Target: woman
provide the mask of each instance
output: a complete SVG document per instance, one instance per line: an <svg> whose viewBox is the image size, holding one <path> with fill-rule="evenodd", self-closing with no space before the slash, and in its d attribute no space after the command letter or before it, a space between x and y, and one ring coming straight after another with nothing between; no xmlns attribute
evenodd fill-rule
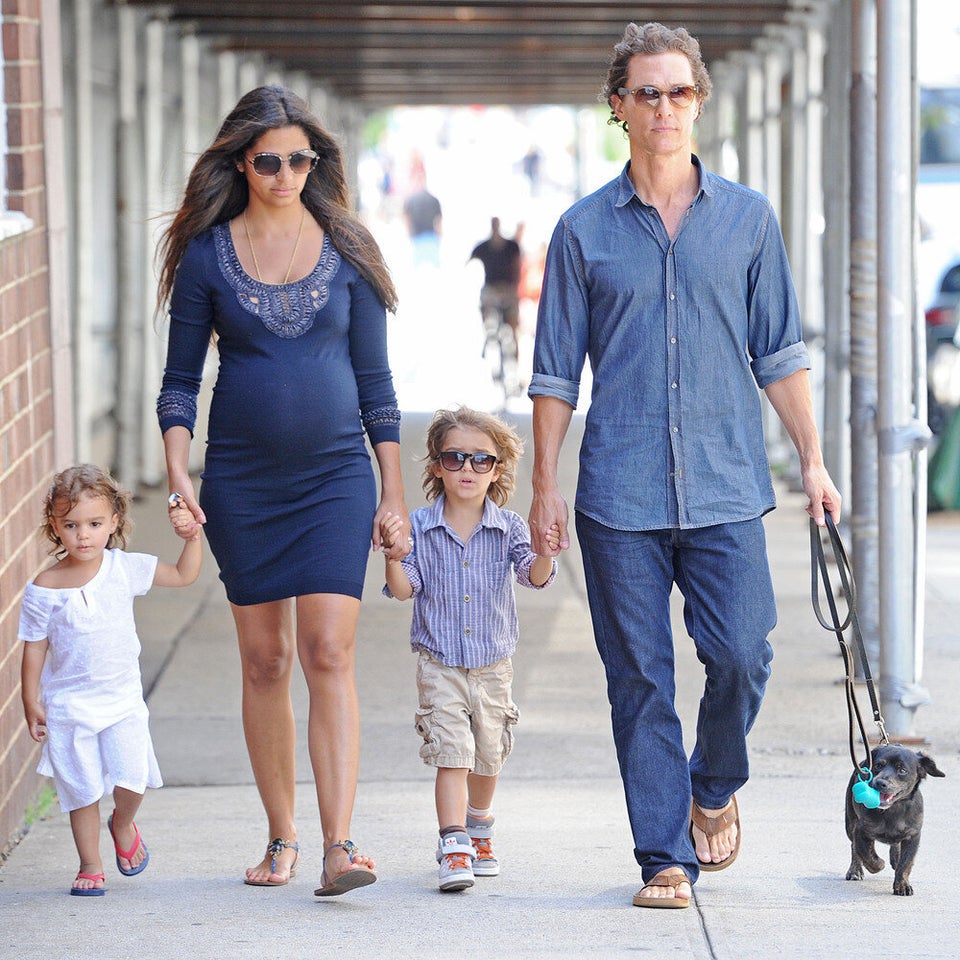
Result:
<svg viewBox="0 0 960 960"><path fill-rule="evenodd" d="M269 842L263 861L246 871L246 884L280 886L294 876L299 855L294 815L294 719L289 688L296 654L309 688L309 745L324 838L324 866L319 896L337 895L376 880L372 858L360 855L348 838L359 765L359 711L354 676L354 641L369 545L380 548L379 518L398 510L406 525L398 545L385 551L401 557L408 549L409 522L403 494L399 449L399 414L386 353L385 311L395 309L396 294L376 242L350 211L340 149L299 98L283 88L267 85L244 95L192 170L182 204L161 242L159 304L170 308L168 360L158 403L171 495L179 493L207 534L236 623L243 678L243 725L254 775L267 817ZM199 503L188 474L188 457L203 366L211 336L218 346L219 370L209 416L208 444ZM380 506L363 430L372 443L382 483Z"/></svg>

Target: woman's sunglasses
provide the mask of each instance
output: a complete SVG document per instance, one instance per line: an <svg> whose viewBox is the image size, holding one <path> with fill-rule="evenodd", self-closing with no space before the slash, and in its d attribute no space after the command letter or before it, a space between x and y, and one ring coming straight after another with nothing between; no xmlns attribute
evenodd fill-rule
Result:
<svg viewBox="0 0 960 960"><path fill-rule="evenodd" d="M469 454L458 451L442 451L439 455L438 459L442 467L447 470L453 472L462 470L466 461L470 461L474 472L478 474L484 474L490 471L499 460L495 455L488 453L479 453Z"/></svg>
<svg viewBox="0 0 960 960"><path fill-rule="evenodd" d="M260 152L247 161L252 165L255 174L262 177L273 177L279 173L285 160L280 154L267 152ZM309 173L316 167L319 157L317 153L308 149L294 152L285 159L294 175L301 175Z"/></svg>

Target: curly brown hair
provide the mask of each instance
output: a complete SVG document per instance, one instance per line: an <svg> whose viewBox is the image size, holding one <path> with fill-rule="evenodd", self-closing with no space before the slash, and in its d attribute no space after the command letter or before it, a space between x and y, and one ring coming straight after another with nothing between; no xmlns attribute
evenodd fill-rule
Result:
<svg viewBox="0 0 960 960"><path fill-rule="evenodd" d="M381 252L371 233L352 212L340 147L332 135L325 131L301 98L279 85L260 86L244 95L223 122L213 143L199 156L190 174L181 205L164 233L156 254L160 264L157 306L158 315L164 309L172 293L176 271L191 240L212 227L238 217L248 204L247 180L237 172L249 147L268 131L288 126L300 126L319 159L315 168L307 177L301 196L302 203L327 234L335 247L369 282L386 308L393 313L397 305L397 294Z"/></svg>
<svg viewBox="0 0 960 960"><path fill-rule="evenodd" d="M671 52L681 53L689 60L692 70L693 83L697 90L700 108L711 95L712 83L702 57L699 42L682 27L671 29L657 22L652 22L639 26L631 21L627 26L621 40L616 44L600 97L612 108L607 124L622 126L624 133L628 132L627 122L618 118L613 110L612 97L627 84L627 75L630 62L634 55L653 55Z"/></svg>
<svg viewBox="0 0 960 960"><path fill-rule="evenodd" d="M110 503L111 511L118 519L117 527L108 540L107 547L125 549L133 526L129 513L131 494L121 488L117 481L107 472L94 464L85 463L65 469L54 476L44 501L43 521L39 530L40 536L54 544L48 553L60 560L66 553L54 527L53 520L61 518L70 512L82 498L104 498Z"/></svg>
<svg viewBox="0 0 960 960"><path fill-rule="evenodd" d="M499 475L489 486L487 496L496 504L501 507L507 503L515 490L517 467L524 448L522 440L512 427L494 415L462 406L455 409L443 409L436 412L427 433L426 443L427 451L422 479L422 485L427 501L433 503L443 492L443 479L434 475L434 467L444 446L446 436L453 429L473 428L487 435L496 450Z"/></svg>

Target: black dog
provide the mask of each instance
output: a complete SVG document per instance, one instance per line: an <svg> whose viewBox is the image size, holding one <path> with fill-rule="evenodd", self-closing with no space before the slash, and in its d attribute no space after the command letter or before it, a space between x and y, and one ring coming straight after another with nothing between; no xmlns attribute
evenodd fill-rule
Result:
<svg viewBox="0 0 960 960"><path fill-rule="evenodd" d="M920 783L926 776L945 777L932 758L921 752L914 752L900 745L882 745L872 751L872 786L880 793L880 807L870 809L854 801L850 788L860 778L856 772L852 777L846 794L845 815L846 833L851 842L852 857L846 880L862 880L864 867L873 874L882 870L885 864L875 850L875 840L890 845L890 862L895 871L893 891L897 896L910 896L914 893L909 878L918 849L923 819L923 801L920 791Z"/></svg>

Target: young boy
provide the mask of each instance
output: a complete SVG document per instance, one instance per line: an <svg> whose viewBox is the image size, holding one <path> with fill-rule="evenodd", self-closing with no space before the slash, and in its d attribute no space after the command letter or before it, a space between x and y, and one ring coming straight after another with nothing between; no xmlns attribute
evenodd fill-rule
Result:
<svg viewBox="0 0 960 960"><path fill-rule="evenodd" d="M440 835L437 852L440 891L459 891L473 886L475 876L497 876L500 867L492 848L493 829L492 802L500 770L513 745L513 727L519 715L511 695L512 657L519 636L512 579L527 587L542 588L556 577L556 560L532 552L528 527L519 514L502 509L515 488L516 468L524 447L513 429L492 415L462 408L438 411L428 431L423 487L429 504L411 514L413 549L403 560L387 560L384 594L402 600L414 597L410 645L418 654L417 681L420 701L415 726L424 741L419 752L425 763L437 768L435 793ZM387 514L380 529L384 544L392 544L400 529L400 518ZM552 547L559 545L559 529L553 529Z"/></svg>

